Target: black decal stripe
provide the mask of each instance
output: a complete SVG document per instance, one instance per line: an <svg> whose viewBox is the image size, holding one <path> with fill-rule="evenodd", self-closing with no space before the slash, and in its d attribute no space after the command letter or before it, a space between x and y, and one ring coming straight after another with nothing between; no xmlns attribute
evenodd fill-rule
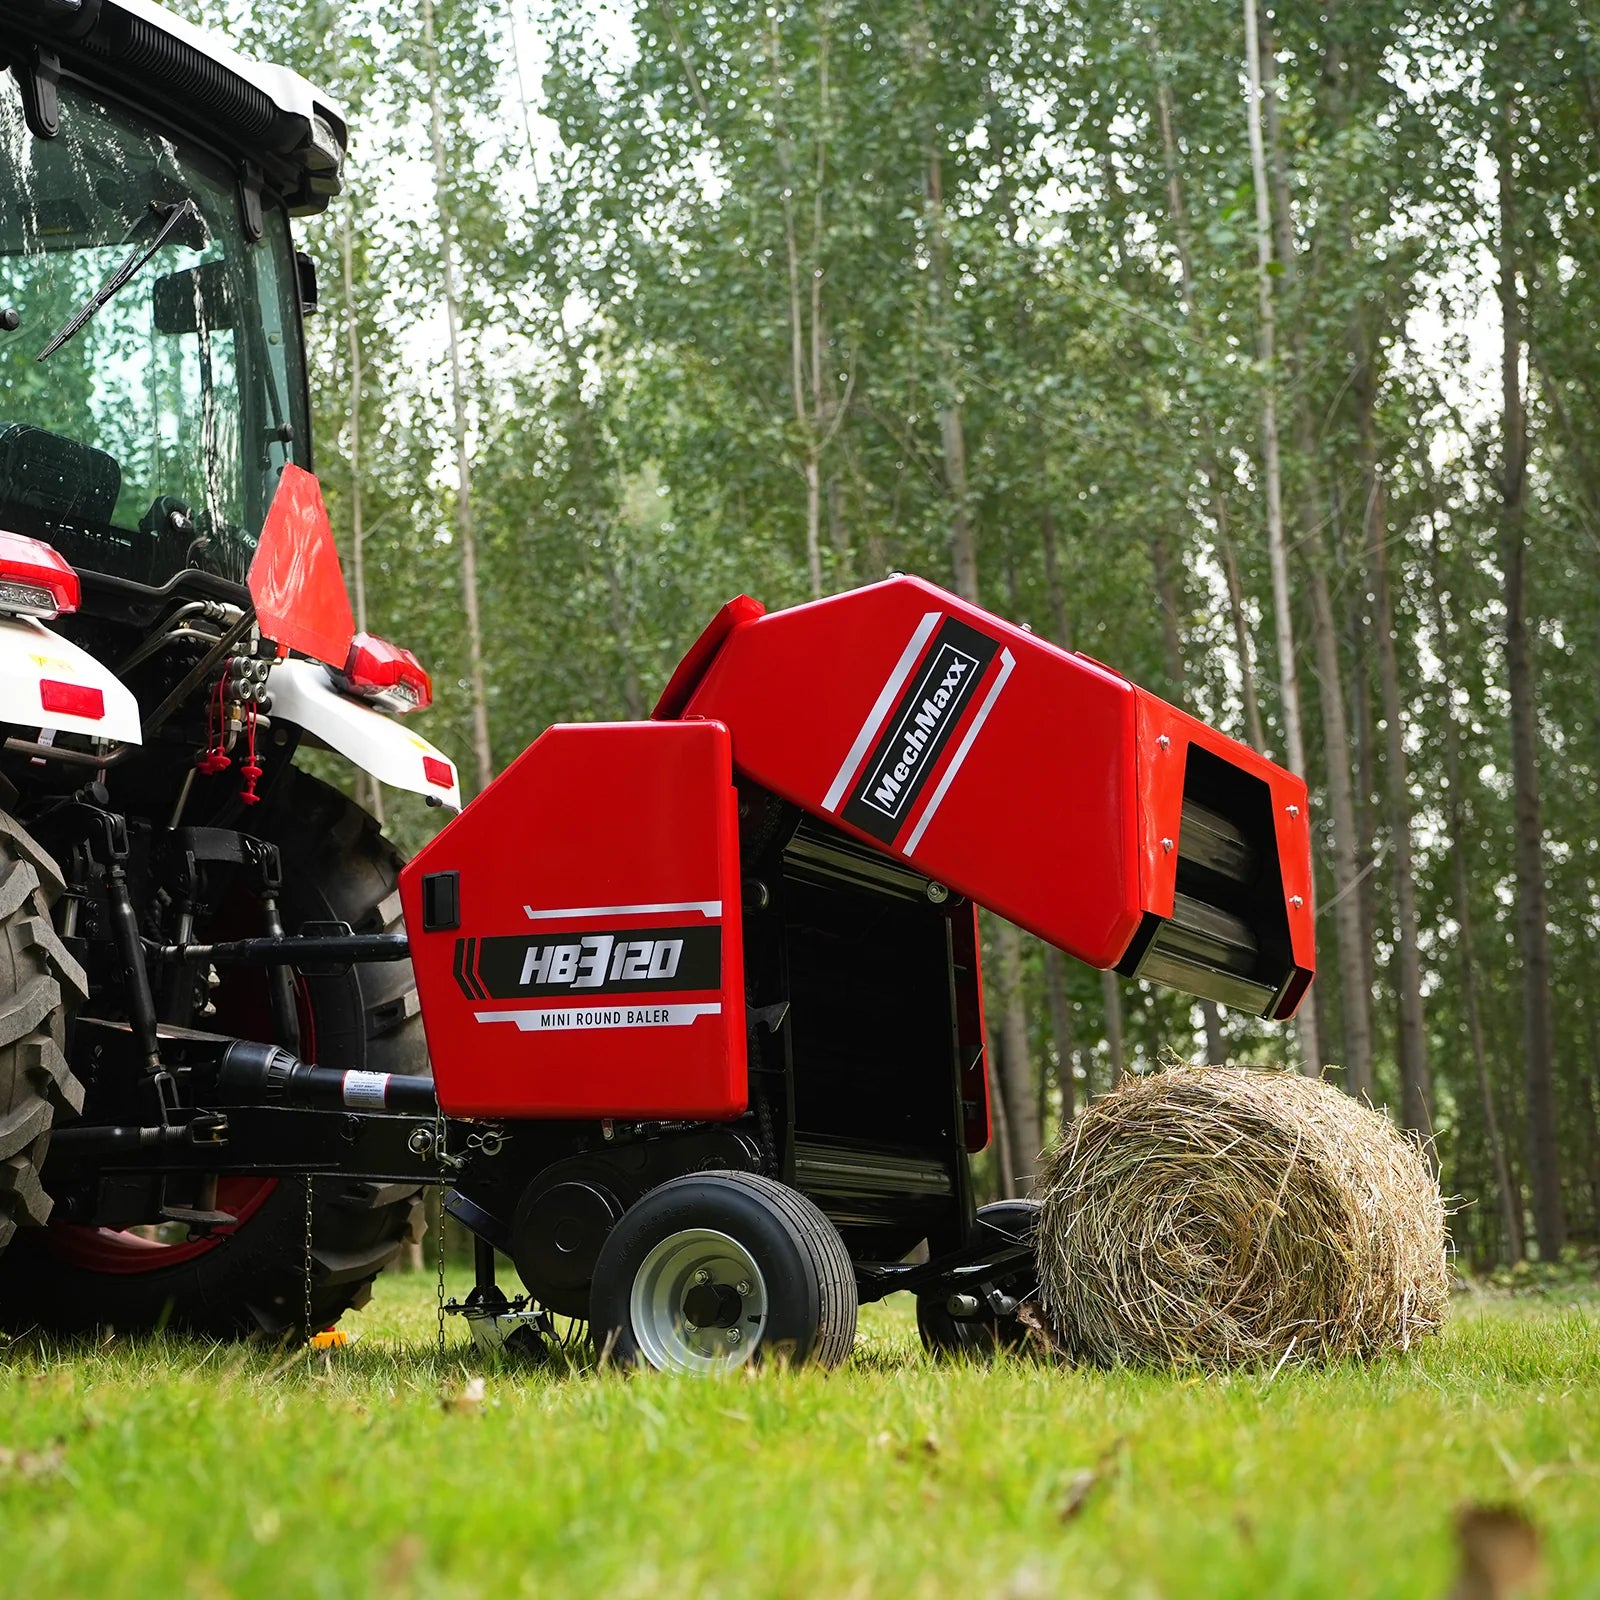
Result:
<svg viewBox="0 0 1600 1600"><path fill-rule="evenodd" d="M463 993L470 1001L480 998L469 984L465 976L465 959L467 940L459 938L454 942L452 973Z"/></svg>

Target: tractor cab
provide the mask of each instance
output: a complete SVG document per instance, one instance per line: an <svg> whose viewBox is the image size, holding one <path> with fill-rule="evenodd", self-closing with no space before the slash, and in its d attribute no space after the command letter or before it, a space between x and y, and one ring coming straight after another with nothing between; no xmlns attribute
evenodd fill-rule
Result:
<svg viewBox="0 0 1600 1600"><path fill-rule="evenodd" d="M309 261L294 252L289 217L322 208L338 187L345 133L342 119L296 75L220 55L214 42L146 4L24 0L10 7L30 36L0 43L0 347L0 527L50 544L73 568L161 590L187 572L242 584L284 466L310 467L310 435L301 314L316 294Z"/></svg>

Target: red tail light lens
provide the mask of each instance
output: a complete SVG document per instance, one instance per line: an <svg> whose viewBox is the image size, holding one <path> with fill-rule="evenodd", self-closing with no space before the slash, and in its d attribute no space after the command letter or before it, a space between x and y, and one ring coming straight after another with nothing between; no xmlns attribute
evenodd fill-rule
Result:
<svg viewBox="0 0 1600 1600"><path fill-rule="evenodd" d="M429 707L432 700L431 678L410 651L372 635L363 633L353 639L342 681L348 691L387 710L403 713Z"/></svg>
<svg viewBox="0 0 1600 1600"><path fill-rule="evenodd" d="M0 614L47 619L79 610L81 596L79 577L62 556L47 543L0 528Z"/></svg>

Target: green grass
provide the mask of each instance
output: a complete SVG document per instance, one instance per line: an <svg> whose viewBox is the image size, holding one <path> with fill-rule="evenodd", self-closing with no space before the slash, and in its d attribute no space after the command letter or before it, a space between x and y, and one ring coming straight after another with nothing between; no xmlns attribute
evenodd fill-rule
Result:
<svg viewBox="0 0 1600 1600"><path fill-rule="evenodd" d="M290 1363L273 1353L166 1337L55 1349L22 1343L0 1357L0 1588L12 1596L559 1596L893 1597L1442 1595L1452 1575L1451 1512L1465 1500L1520 1504L1545 1532L1549 1596L1600 1595L1600 1302L1574 1292L1561 1303L1474 1298L1458 1302L1448 1333L1415 1356L1368 1367L1214 1379L1076 1371L1017 1362L988 1369L928 1363L902 1307L868 1311L854 1361L836 1375L772 1371L714 1383L501 1369L473 1354L455 1323L445 1370L435 1356L431 1280L385 1278L346 1351ZM482 1402L448 1410L440 1400L481 1373Z"/></svg>

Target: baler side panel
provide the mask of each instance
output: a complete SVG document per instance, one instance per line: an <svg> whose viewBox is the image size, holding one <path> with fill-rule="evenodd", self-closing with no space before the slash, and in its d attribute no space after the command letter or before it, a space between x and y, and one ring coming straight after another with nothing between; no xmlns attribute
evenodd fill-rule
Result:
<svg viewBox="0 0 1600 1600"><path fill-rule="evenodd" d="M728 1118L744 1112L747 1098L746 1035L736 798L727 728L713 721L553 726L401 872L402 901L440 1104L450 1115L549 1118Z"/></svg>
<svg viewBox="0 0 1600 1600"><path fill-rule="evenodd" d="M730 635L687 704L685 715L712 717L730 726L736 768L763 786L1096 966L1115 965L1140 925L1134 691L1127 681L917 579L901 578L753 620Z"/></svg>
<svg viewBox="0 0 1600 1600"><path fill-rule="evenodd" d="M1180 839L1186 768L1191 747L1209 751L1233 767L1266 784L1271 796L1274 836L1270 844L1277 854L1294 963L1308 974L1315 968L1314 917L1308 793L1304 780L1146 691L1138 690L1140 854L1147 910L1164 917L1172 915L1179 859L1177 851L1163 842Z"/></svg>
<svg viewBox="0 0 1600 1600"><path fill-rule="evenodd" d="M1308 792L1302 779L1149 693L1138 690L1140 868L1147 911L1160 918L1174 917L1176 900L1187 893L1190 902L1178 922L1204 933L1207 914L1202 903L1199 923L1193 923L1196 895L1226 916L1238 916L1258 955L1243 971L1250 981L1265 984L1263 1014L1282 1019L1293 1015L1310 984L1315 966L1313 889ZM1216 879L1190 877L1186 890L1182 872L1206 851L1186 837L1186 806L1209 788L1200 768L1209 770L1213 800L1217 772L1226 769L1232 800L1224 826L1231 826L1251 862L1232 890L1215 897ZM1228 1003L1259 1009L1255 1003L1212 989ZM1220 813L1195 816L1203 835ZM1167 972L1138 971L1174 982L1169 948ZM1209 992L1204 984L1189 983L1194 992Z"/></svg>

